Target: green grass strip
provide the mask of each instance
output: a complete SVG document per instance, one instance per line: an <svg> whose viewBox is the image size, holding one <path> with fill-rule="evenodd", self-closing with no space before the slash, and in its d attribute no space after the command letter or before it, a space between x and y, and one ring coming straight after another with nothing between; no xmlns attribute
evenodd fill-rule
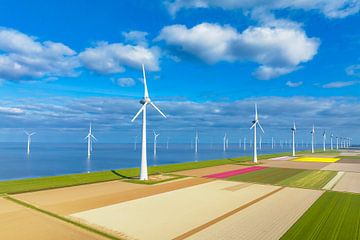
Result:
<svg viewBox="0 0 360 240"><path fill-rule="evenodd" d="M77 174L71 174L59 176L55 176L6 181L0 182L0 194L4 193L11 194L28 192L65 187L93 183L115 180L126 179L130 179L139 176L139 168L130 168L128 169L123 169L107 171L96 172ZM155 166L149 167L149 174L164 173L168 173L180 171L228 164L235 164L252 160L252 156L245 156L247 157L232 158L194 162L188 162ZM275 154L260 155L258 159L264 159L288 155L291 153L279 153Z"/></svg>
<svg viewBox="0 0 360 240"><path fill-rule="evenodd" d="M238 175L228 178L229 180L236 181L254 182L258 183L271 184L276 184L284 180L297 174L305 171L306 170L298 169L297 169L275 168L268 168L256 171Z"/></svg>
<svg viewBox="0 0 360 240"><path fill-rule="evenodd" d="M277 183L279 185L293 187L304 188L317 189L321 189L338 173L334 171L309 170L305 170L305 171L299 173L295 175L281 181Z"/></svg>
<svg viewBox="0 0 360 240"><path fill-rule="evenodd" d="M70 219L56 214L37 207L28 203L25 202L17 199L10 196L4 196L4 198L18 204L30 209L37 211L42 213L60 220L73 225L81 228L91 232L113 240L120 240L122 239L115 236L110 234L91 227L78 222L74 221Z"/></svg>
<svg viewBox="0 0 360 240"><path fill-rule="evenodd" d="M360 194L345 193L337 192L325 192L304 214L282 237L281 240L292 240L296 239L307 240L324 240L347 239L360 239Z"/></svg>

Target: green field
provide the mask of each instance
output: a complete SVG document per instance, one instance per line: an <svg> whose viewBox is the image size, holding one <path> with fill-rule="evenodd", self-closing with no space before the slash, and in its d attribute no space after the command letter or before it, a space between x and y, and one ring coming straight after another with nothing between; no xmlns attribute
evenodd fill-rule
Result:
<svg viewBox="0 0 360 240"><path fill-rule="evenodd" d="M305 188L318 189L322 189L327 183L329 181L338 173L334 171L324 171L306 170L303 172L301 172L293 176L283 180L276 184L285 186L294 187Z"/></svg>
<svg viewBox="0 0 360 240"><path fill-rule="evenodd" d="M234 181L239 181L252 182L270 184L276 184L282 181L305 171L307 170L296 169L276 168L267 168L265 169L256 171L231 177L227 179Z"/></svg>
<svg viewBox="0 0 360 240"><path fill-rule="evenodd" d="M126 179L130 179L139 176L139 168L132 168L128 169L112 170L107 171L77 174L72 174L60 176L56 176L37 178L17 180L13 180L0 182L0 194L8 193L9 194L27 192L48 189L79 185L106 181ZM236 164L248 161L253 158L248 156L246 157L232 158L217 160L213 160L194 162L189 162L174 164L164 165L149 167L149 174L164 173L169 173L179 171L215 166L226 164ZM260 155L258 159L263 159L288 155L290 153L279 153L275 154Z"/></svg>
<svg viewBox="0 0 360 240"><path fill-rule="evenodd" d="M360 195L356 194L335 192L325 192L305 213L281 238L283 240L291 240L295 239L304 240L309 240L313 239L322 240L349 239L353 240L360 239Z"/></svg>

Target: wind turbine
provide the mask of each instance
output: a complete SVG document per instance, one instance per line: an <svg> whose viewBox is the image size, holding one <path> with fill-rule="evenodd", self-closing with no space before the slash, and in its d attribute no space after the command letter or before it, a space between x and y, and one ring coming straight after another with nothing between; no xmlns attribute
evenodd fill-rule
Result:
<svg viewBox="0 0 360 240"><path fill-rule="evenodd" d="M226 143L227 139L227 135L226 132L223 138L223 150L225 153L226 149Z"/></svg>
<svg viewBox="0 0 360 240"><path fill-rule="evenodd" d="M272 141L271 146L273 150L274 148L274 138L272 136Z"/></svg>
<svg viewBox="0 0 360 240"><path fill-rule="evenodd" d="M88 135L83 139L87 139L88 143L88 158L90 158L92 150L92 140L98 140L95 137L92 133L92 127L90 122L89 130Z"/></svg>
<svg viewBox="0 0 360 240"><path fill-rule="evenodd" d="M333 150L333 136L332 132L330 136L331 150Z"/></svg>
<svg viewBox="0 0 360 240"><path fill-rule="evenodd" d="M138 138L137 134L134 139L134 149L136 152L137 146L137 136Z"/></svg>
<svg viewBox="0 0 360 240"><path fill-rule="evenodd" d="M326 151L326 132L324 129L323 136L323 151Z"/></svg>
<svg viewBox="0 0 360 240"><path fill-rule="evenodd" d="M156 157L157 149L157 137L161 134L155 134L157 133L153 130L154 137L153 146L154 144L153 149L154 153L154 157Z"/></svg>
<svg viewBox="0 0 360 240"><path fill-rule="evenodd" d="M169 137L167 137L166 148L167 149L169 149Z"/></svg>
<svg viewBox="0 0 360 240"><path fill-rule="evenodd" d="M246 137L244 137L244 141L243 146L245 152L246 150Z"/></svg>
<svg viewBox="0 0 360 240"><path fill-rule="evenodd" d="M195 153L199 152L198 151L198 144L199 140L198 133L196 130L195 139Z"/></svg>
<svg viewBox="0 0 360 240"><path fill-rule="evenodd" d="M314 152L314 141L315 133L315 129L314 124L311 133L310 131L312 139L311 146L311 150L313 154Z"/></svg>
<svg viewBox="0 0 360 240"><path fill-rule="evenodd" d="M146 113L147 105L151 105L156 110L165 118L167 118L161 111L151 100L149 96L147 87L145 71L144 65L142 64L143 77L144 85L144 98L140 100L140 104L142 104L142 106L140 109L131 121L133 122L140 114L141 113L143 113L142 124L142 146L141 161L140 176L140 180L148 180L147 161L147 154L146 150L147 146L146 139L146 118L147 114Z"/></svg>
<svg viewBox="0 0 360 240"><path fill-rule="evenodd" d="M260 135L259 148L261 151L262 149L262 135Z"/></svg>
<svg viewBox="0 0 360 240"><path fill-rule="evenodd" d="M239 149L241 149L241 136L239 139Z"/></svg>
<svg viewBox="0 0 360 240"><path fill-rule="evenodd" d="M33 135L37 133L35 132L29 133L26 131L24 131L27 136L28 136L27 141L27 155L30 155L30 151L31 137Z"/></svg>
<svg viewBox="0 0 360 240"><path fill-rule="evenodd" d="M295 140L296 126L294 121L293 123L293 127L291 128L292 132L292 156L296 157L295 156Z"/></svg>
<svg viewBox="0 0 360 240"><path fill-rule="evenodd" d="M263 133L264 133L264 131L260 124L258 119L257 104L255 104L255 118L252 122L253 124L250 128L250 129L254 129L254 143L253 147L254 145L253 159L254 163L257 163L257 144L256 142L257 138L257 134L256 129L257 125L258 125Z"/></svg>
<svg viewBox="0 0 360 240"><path fill-rule="evenodd" d="M339 147L339 137L336 136L336 148L338 151Z"/></svg>

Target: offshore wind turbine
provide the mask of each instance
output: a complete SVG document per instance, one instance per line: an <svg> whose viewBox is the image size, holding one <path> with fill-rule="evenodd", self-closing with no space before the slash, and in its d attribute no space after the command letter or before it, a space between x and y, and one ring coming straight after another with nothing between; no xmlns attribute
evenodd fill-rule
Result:
<svg viewBox="0 0 360 240"><path fill-rule="evenodd" d="M326 132L324 129L323 136L323 151L326 151Z"/></svg>
<svg viewBox="0 0 360 240"><path fill-rule="evenodd" d="M225 153L226 149L226 143L227 139L227 135L226 132L223 138L223 150Z"/></svg>
<svg viewBox="0 0 360 240"><path fill-rule="evenodd" d="M339 137L336 136L336 148L338 151L339 147Z"/></svg>
<svg viewBox="0 0 360 240"><path fill-rule="evenodd" d="M137 134L134 139L134 149L136 152L137 146L137 136L138 138Z"/></svg>
<svg viewBox="0 0 360 240"><path fill-rule="evenodd" d="M259 148L261 151L262 149L262 135L260 135Z"/></svg>
<svg viewBox="0 0 360 240"><path fill-rule="evenodd" d="M240 150L241 148L241 136L239 139L239 146L238 146Z"/></svg>
<svg viewBox="0 0 360 240"><path fill-rule="evenodd" d="M293 127L291 128L292 132L292 156L295 157L295 140L296 126L294 121L293 123Z"/></svg>
<svg viewBox="0 0 360 240"><path fill-rule="evenodd" d="M273 150L274 148L274 138L272 136L272 143L271 144Z"/></svg>
<svg viewBox="0 0 360 240"><path fill-rule="evenodd" d="M30 155L30 151L31 137L33 135L37 133L35 132L29 133L26 131L24 131L27 136L28 136L27 141L27 155Z"/></svg>
<svg viewBox="0 0 360 240"><path fill-rule="evenodd" d="M154 138L153 145L154 157L156 157L157 151L157 139L160 134L156 134L156 133L153 129Z"/></svg>
<svg viewBox="0 0 360 240"><path fill-rule="evenodd" d="M244 137L244 141L243 146L245 152L246 150L246 137Z"/></svg>
<svg viewBox="0 0 360 240"><path fill-rule="evenodd" d="M258 125L263 133L264 133L264 131L260 124L258 117L257 106L257 104L255 104L255 119L252 121L253 125L249 128L254 130L254 142L253 149L254 147L253 156L253 162L256 163L257 163L257 131L256 133L257 127L256 129L257 125Z"/></svg>
<svg viewBox="0 0 360 240"><path fill-rule="evenodd" d="M88 134L84 139L87 139L88 145L88 158L90 158L92 150L93 139L94 140L96 141L97 140L93 134L92 133L92 127L90 122L90 124Z"/></svg>
<svg viewBox="0 0 360 240"><path fill-rule="evenodd" d="M314 152L314 142L315 132L315 128L313 124L312 131L310 132L311 134L311 140L312 138L311 146L311 150L313 154Z"/></svg>
<svg viewBox="0 0 360 240"><path fill-rule="evenodd" d="M196 130L195 139L195 153L199 152L198 151L198 144L199 140L198 133Z"/></svg>
<svg viewBox="0 0 360 240"><path fill-rule="evenodd" d="M333 135L331 132L330 138L331 150L333 150Z"/></svg>
<svg viewBox="0 0 360 240"><path fill-rule="evenodd" d="M133 122L140 114L141 113L143 113L142 122L142 148L141 159L140 176L140 180L148 180L147 157L147 153L146 150L147 146L146 139L146 119L147 113L146 115L147 106L150 105L156 110L165 118L167 118L164 113L162 113L160 109L152 102L149 96L147 87L145 69L144 65L142 64L143 77L144 87L144 95L143 99L141 99L139 103L143 105L131 121Z"/></svg>
<svg viewBox="0 0 360 240"><path fill-rule="evenodd" d="M166 148L167 149L169 149L169 137L167 137Z"/></svg>

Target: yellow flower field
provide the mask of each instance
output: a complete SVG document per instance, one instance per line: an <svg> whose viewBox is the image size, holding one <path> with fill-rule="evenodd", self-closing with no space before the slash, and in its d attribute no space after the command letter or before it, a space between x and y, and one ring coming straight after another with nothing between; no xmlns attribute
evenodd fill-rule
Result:
<svg viewBox="0 0 360 240"><path fill-rule="evenodd" d="M336 162L341 159L339 158L331 158L315 157L303 157L295 159L292 161L301 162L319 162L332 163Z"/></svg>

